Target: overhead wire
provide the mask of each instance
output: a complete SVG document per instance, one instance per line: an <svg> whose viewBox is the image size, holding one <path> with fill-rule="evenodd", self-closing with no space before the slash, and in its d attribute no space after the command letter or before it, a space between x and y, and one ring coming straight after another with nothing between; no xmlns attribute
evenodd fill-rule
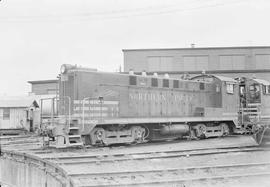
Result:
<svg viewBox="0 0 270 187"><path fill-rule="evenodd" d="M70 14L64 15L59 14L54 15L50 14L46 15L39 15L35 16L31 15L22 16L6 17L0 16L0 22L7 22L42 21L79 21L100 20L113 19L126 18L135 17L154 16L168 14L178 13L198 10L200 9L204 9L224 6L239 3L245 2L246 1L239 0L227 1L207 0L200 2L197 0L193 1L183 1L188 3L183 3L179 6L174 4L175 5L154 6L150 6L139 8L127 9L113 10L109 11L91 12L84 12L76 14ZM194 6L193 5L199 3L200 5ZM190 5L192 7L186 7Z"/></svg>

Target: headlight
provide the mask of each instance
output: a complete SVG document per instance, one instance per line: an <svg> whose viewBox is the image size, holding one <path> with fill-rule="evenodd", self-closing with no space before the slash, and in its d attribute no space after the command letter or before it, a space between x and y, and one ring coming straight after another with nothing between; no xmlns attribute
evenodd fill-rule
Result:
<svg viewBox="0 0 270 187"><path fill-rule="evenodd" d="M62 75L63 74L67 71L67 68L65 64L61 65L60 71Z"/></svg>

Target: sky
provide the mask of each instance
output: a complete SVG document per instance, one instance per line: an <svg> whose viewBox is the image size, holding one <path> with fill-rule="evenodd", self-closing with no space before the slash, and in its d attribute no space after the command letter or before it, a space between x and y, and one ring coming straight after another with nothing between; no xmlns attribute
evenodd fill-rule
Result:
<svg viewBox="0 0 270 187"><path fill-rule="evenodd" d="M155 48L173 48L190 47L190 43L195 43L196 47L257 46L270 45L270 26L268 21L270 17L270 0L264 0L0 0L0 96L11 96L24 95L30 93L30 84L26 81L35 80L55 79L60 71L61 64L75 64L100 70L113 72L118 70L119 66L123 66L123 54L122 49Z"/></svg>

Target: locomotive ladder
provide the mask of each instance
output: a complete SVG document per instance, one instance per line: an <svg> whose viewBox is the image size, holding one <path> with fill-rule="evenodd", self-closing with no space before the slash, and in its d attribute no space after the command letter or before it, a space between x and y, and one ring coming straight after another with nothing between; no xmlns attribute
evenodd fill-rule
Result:
<svg viewBox="0 0 270 187"><path fill-rule="evenodd" d="M246 129L249 124L253 126L249 126L251 129L252 127L253 137L255 140L259 145L262 144L262 145L269 144L270 142L270 116L268 115L265 116L261 114L260 108L261 104L257 103L249 103L246 108L242 108L240 109L240 113L242 117L242 122L244 122ZM245 121L244 117L245 115L249 117L248 121ZM257 124L254 126L252 125Z"/></svg>
<svg viewBox="0 0 270 187"><path fill-rule="evenodd" d="M240 108L240 113L242 117L242 121L244 121L244 117L245 115L249 117L248 118L254 122L259 122L261 117L261 113L259 107L261 105L256 103L254 104L249 103L248 105L247 103L247 107L243 108L244 107Z"/></svg>
<svg viewBox="0 0 270 187"><path fill-rule="evenodd" d="M67 100L68 98L68 104L69 108L68 113L68 119L65 115L66 121L68 121L68 135L66 137L66 145L67 147L72 146L83 146L83 144L82 137L81 137L79 125L78 120L74 119L71 119L71 98L68 96L64 96ZM66 114L66 110L65 113Z"/></svg>
<svg viewBox="0 0 270 187"><path fill-rule="evenodd" d="M64 111L65 115L63 116L65 120L64 126L67 131L62 132L64 133L62 136L61 132L58 136L58 139L61 141L57 141L57 143L56 147L60 148L63 147L82 146L83 146L83 143L80 131L80 126L77 119L72 119L71 116L71 101L70 97L66 96L62 96L66 99L68 99L68 112L66 111Z"/></svg>
<svg viewBox="0 0 270 187"><path fill-rule="evenodd" d="M78 120L74 119L75 120L71 120L69 125L68 142L68 146L83 146L83 143L82 138L80 132L79 123L78 125Z"/></svg>

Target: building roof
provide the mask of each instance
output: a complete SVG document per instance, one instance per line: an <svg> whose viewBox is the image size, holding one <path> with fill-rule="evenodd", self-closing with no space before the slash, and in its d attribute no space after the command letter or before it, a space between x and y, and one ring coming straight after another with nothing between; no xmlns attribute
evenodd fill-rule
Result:
<svg viewBox="0 0 270 187"><path fill-rule="evenodd" d="M37 102L35 101L37 100L29 99L22 99L16 98L18 99L1 99L0 102L0 108L23 108L34 107L38 108L39 106Z"/></svg>
<svg viewBox="0 0 270 187"><path fill-rule="evenodd" d="M123 52L134 51L149 51L166 50L209 50L214 49L212 50L221 49L259 49L263 48L264 50L266 48L270 49L270 46L237 46L233 47L197 47L191 48L193 47L185 48L156 48L140 49L122 49Z"/></svg>
<svg viewBox="0 0 270 187"><path fill-rule="evenodd" d="M56 79L52 79L50 80L40 80L32 81L28 81L28 83L33 84L41 84L52 83L56 83L59 81Z"/></svg>

